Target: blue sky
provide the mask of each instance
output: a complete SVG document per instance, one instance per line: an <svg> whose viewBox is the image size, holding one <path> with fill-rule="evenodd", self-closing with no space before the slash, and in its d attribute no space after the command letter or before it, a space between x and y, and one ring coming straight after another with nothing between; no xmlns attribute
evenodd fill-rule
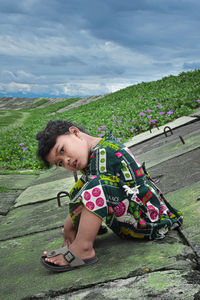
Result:
<svg viewBox="0 0 200 300"><path fill-rule="evenodd" d="M122 88L144 81L150 81L160 79L171 74L177 75L181 72L200 68L200 16L200 0L49 0L0 0L0 96L22 96L26 97L37 96L75 96L98 95L113 92Z"/></svg>

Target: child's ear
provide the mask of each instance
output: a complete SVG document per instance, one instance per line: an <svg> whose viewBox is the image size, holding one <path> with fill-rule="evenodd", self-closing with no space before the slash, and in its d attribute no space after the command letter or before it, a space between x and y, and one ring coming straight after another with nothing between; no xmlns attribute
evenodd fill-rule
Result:
<svg viewBox="0 0 200 300"><path fill-rule="evenodd" d="M74 126L72 126L69 128L69 132L72 134L76 134L74 135L78 136L80 132L78 128Z"/></svg>

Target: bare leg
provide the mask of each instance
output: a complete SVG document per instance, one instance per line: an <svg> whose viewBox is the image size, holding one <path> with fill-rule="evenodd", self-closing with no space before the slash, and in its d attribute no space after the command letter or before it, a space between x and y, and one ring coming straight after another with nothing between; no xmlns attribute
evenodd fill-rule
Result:
<svg viewBox="0 0 200 300"><path fill-rule="evenodd" d="M66 221L64 225L63 231L64 241L63 246L67 245L68 246L75 240L77 232L76 231L71 218L69 215L66 219Z"/></svg>
<svg viewBox="0 0 200 300"><path fill-rule="evenodd" d="M70 251L80 258L83 259L87 259L91 258L95 256L95 251L93 247L93 244L97 235L102 222L102 220L97 216L84 207L82 209L79 226L75 239L69 247ZM48 258L44 259L48 262L49 262L53 263L57 265L67 265L66 261L62 255L57 255L57 256L50 258ZM47 252L45 250L44 255L46 256Z"/></svg>

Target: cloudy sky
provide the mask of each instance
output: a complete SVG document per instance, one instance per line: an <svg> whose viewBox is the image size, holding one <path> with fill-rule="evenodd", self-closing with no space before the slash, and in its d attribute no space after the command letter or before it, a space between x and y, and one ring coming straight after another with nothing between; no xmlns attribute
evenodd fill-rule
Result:
<svg viewBox="0 0 200 300"><path fill-rule="evenodd" d="M194 0L17 0L0 0L0 96L69 96L77 96L96 95L109 93L139 82L156 80L171 74L176 75L183 71L200 68L200 0Z"/></svg>

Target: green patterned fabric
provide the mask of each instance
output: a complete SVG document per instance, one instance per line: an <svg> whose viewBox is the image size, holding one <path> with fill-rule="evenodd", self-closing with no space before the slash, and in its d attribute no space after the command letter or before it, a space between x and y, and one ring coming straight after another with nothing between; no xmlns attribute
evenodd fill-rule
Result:
<svg viewBox="0 0 200 300"><path fill-rule="evenodd" d="M78 228L80 213L77 207L82 204L89 210L101 218L112 231L122 238L134 238L157 239L164 238L168 231L182 224L182 213L162 201L161 194L159 190L150 179L144 168L136 159L129 149L115 139L111 133L104 137L90 153L87 168L82 170L83 175L70 192L70 214L74 225Z"/></svg>

